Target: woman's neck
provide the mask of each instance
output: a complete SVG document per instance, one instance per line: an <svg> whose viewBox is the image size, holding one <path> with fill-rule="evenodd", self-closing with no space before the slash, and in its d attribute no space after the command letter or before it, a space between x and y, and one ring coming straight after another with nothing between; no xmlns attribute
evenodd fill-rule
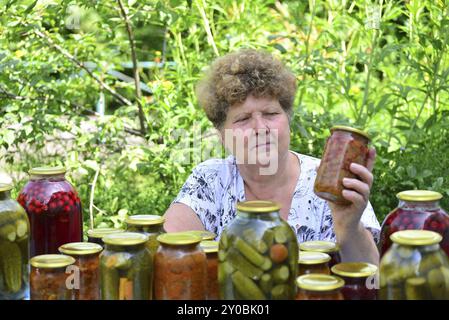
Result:
<svg viewBox="0 0 449 320"><path fill-rule="evenodd" d="M299 175L299 168L297 156L289 151L283 156L278 158L278 167L275 174L269 175L264 175L260 174L261 170L261 167L256 165L248 165L242 164L238 165L238 168L242 177L246 188L254 197L266 199L275 198L277 191L282 193L283 190L293 182L296 184L297 179Z"/></svg>

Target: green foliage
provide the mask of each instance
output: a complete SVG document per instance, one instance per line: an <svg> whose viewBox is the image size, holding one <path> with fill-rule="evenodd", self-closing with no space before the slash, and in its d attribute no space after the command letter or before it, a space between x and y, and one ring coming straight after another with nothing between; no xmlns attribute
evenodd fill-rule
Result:
<svg viewBox="0 0 449 320"><path fill-rule="evenodd" d="M138 61L153 61L155 67L139 68L141 82L151 89L152 95L144 91L141 101L137 101L134 83L119 81L110 71L115 70L132 77L132 69L124 67L122 63L131 61L131 50L125 23L116 1L0 0L0 153L6 170L12 174L19 189L27 178L24 172L36 165L64 163L70 170L69 179L76 185L82 199L86 224L92 209L95 225L120 225L127 213L164 213L191 170L203 158L186 165L179 162L184 152L193 150L198 131L211 130L211 125L196 104L194 87L204 68L217 56L244 47L263 48L280 57L298 76L298 92L295 103L296 112L292 122L292 150L320 157L331 126L338 124L358 125L372 134L378 156L374 172L375 180L371 200L380 220L398 203L394 194L405 189L421 188L436 190L446 195L442 205L449 209L449 191L446 155L449 146L448 117L449 59L447 54L449 31L448 7L445 1L354 1L196 0L124 1L134 34ZM187 143L180 146L173 129L188 129ZM101 94L105 95L106 112L104 116L94 113ZM140 136L138 102L143 106L146 133ZM373 12L373 2L381 4L382 14L378 30ZM206 148L218 143L213 138L200 142ZM91 196L94 179L95 183L92 205Z"/></svg>

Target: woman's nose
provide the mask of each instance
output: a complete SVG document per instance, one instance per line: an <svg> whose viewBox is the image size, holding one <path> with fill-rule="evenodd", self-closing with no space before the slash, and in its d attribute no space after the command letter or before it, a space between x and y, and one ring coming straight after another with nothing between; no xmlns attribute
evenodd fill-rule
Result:
<svg viewBox="0 0 449 320"><path fill-rule="evenodd" d="M261 134L265 134L269 132L269 128L266 122L263 118L263 117L258 116L253 119L253 128L254 130L256 135Z"/></svg>

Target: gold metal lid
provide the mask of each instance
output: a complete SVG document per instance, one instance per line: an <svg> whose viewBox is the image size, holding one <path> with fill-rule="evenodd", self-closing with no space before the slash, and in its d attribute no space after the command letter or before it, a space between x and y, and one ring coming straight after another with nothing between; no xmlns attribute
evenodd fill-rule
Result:
<svg viewBox="0 0 449 320"><path fill-rule="evenodd" d="M66 255L60 254L48 254L46 255L39 255L32 258L31 258L30 262L31 266L35 267L36 268L61 268L66 267L75 263L76 260L72 257Z"/></svg>
<svg viewBox="0 0 449 320"><path fill-rule="evenodd" d="M179 232L175 233L168 233L162 234L157 237L157 240L161 243L171 245L184 245L197 244L201 242L202 238L199 236L191 234L187 232Z"/></svg>
<svg viewBox="0 0 449 320"><path fill-rule="evenodd" d="M0 192L2 192L9 191L13 189L13 185L11 184L0 183Z"/></svg>
<svg viewBox="0 0 449 320"><path fill-rule="evenodd" d="M140 233L130 232L120 232L122 233L117 233L109 234L103 237L102 239L105 244L122 246L137 245L142 244L148 241L149 239L150 238L146 235Z"/></svg>
<svg viewBox="0 0 449 320"><path fill-rule="evenodd" d="M345 283L344 280L339 277L330 275L318 274L309 274L300 276L296 279L296 283L298 287L304 290L315 291L330 291L338 289L343 287Z"/></svg>
<svg viewBox="0 0 449 320"><path fill-rule="evenodd" d="M200 236L203 241L206 240L213 240L216 238L216 234L212 232L208 231L194 230L192 231L187 231L184 233L192 234L198 236Z"/></svg>
<svg viewBox="0 0 449 320"><path fill-rule="evenodd" d="M255 213L268 213L278 211L280 210L281 206L277 203L270 201L258 200L254 200L252 201L238 202L237 205L237 210L242 212Z"/></svg>
<svg viewBox="0 0 449 320"><path fill-rule="evenodd" d="M58 167L40 167L32 168L29 172L30 175L57 175L66 173L67 169L66 168L61 166L56 166Z"/></svg>
<svg viewBox="0 0 449 320"><path fill-rule="evenodd" d="M69 255L86 255L99 253L103 249L101 245L95 243L85 242L75 242L71 243L68 243L63 245L58 248L59 252Z"/></svg>
<svg viewBox="0 0 449 320"><path fill-rule="evenodd" d="M218 252L218 241L209 241L205 240L207 241L202 241L200 244L200 246L206 254L207 253L213 253Z"/></svg>
<svg viewBox="0 0 449 320"><path fill-rule="evenodd" d="M331 269L331 272L339 276L355 278L368 277L373 275L377 273L378 268L377 266L369 263L359 262L345 262L334 265Z"/></svg>
<svg viewBox="0 0 449 320"><path fill-rule="evenodd" d="M442 240L442 236L435 232L427 230L405 230L401 231L397 231L390 236L391 241L395 243L403 245L418 246L422 246L438 244Z"/></svg>
<svg viewBox="0 0 449 320"><path fill-rule="evenodd" d="M335 130L340 130L352 132L356 133L363 136L369 140L371 140L371 137L365 132L359 129L350 127L348 126L336 125L338 126L334 126L330 129L331 131L331 132Z"/></svg>
<svg viewBox="0 0 449 320"><path fill-rule="evenodd" d="M337 252L341 249L337 243L329 241L307 241L299 244L299 249L302 251L311 251L329 253Z"/></svg>
<svg viewBox="0 0 449 320"><path fill-rule="evenodd" d="M418 202L423 201L435 201L439 200L443 198L442 194L439 193L434 191L424 190L406 190L408 191L404 191L400 192L396 195L399 200L408 201L414 201Z"/></svg>
<svg viewBox="0 0 449 320"><path fill-rule="evenodd" d="M300 264L309 265L320 264L328 262L332 259L331 258L327 253L310 251L301 251L299 252L299 256L298 263Z"/></svg>
<svg viewBox="0 0 449 320"><path fill-rule="evenodd" d="M134 216L130 216L124 221L129 225L135 225L139 226L156 225L163 224L165 220L165 218L161 216L157 215L132 215Z"/></svg>
<svg viewBox="0 0 449 320"><path fill-rule="evenodd" d="M123 229L111 228L98 228L96 229L89 229L87 232L88 237L100 239L109 234L120 233L125 231Z"/></svg>

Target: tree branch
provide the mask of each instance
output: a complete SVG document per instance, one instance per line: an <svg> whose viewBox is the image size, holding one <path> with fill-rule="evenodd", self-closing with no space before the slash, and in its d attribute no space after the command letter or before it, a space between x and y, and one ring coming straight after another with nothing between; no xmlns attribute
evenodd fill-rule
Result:
<svg viewBox="0 0 449 320"><path fill-rule="evenodd" d="M133 66L133 76L135 85L136 97L138 108L138 113L140 125L140 131L144 136L146 132L145 123L145 118L143 110L142 101L142 93L140 85L140 77L138 68L138 64L135 45L133 32L131 24L129 17L121 0L117 0L118 4L120 8L121 15L125 23L128 35L130 45L132 62Z"/></svg>
<svg viewBox="0 0 449 320"><path fill-rule="evenodd" d="M48 44L54 48L70 60L79 67L86 71L90 77L94 79L102 88L108 92L124 105L132 106L132 104L130 101L118 93L94 74L81 62L63 48L54 42L52 39L42 32L34 29L33 33L40 38L45 40Z"/></svg>

